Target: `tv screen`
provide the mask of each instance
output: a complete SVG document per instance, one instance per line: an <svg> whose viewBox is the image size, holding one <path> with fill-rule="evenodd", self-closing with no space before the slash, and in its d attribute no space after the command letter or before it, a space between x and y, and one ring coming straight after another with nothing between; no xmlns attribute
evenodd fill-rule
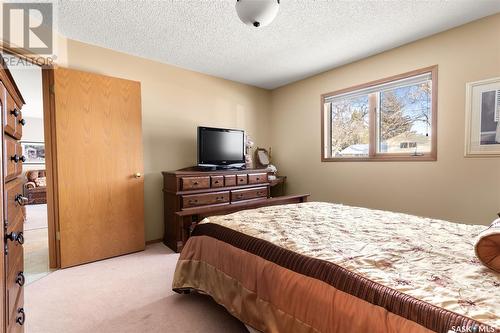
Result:
<svg viewBox="0 0 500 333"><path fill-rule="evenodd" d="M216 128L198 127L198 165L203 166L229 166L240 167L245 164L245 159L244 155L245 151L245 136L243 130L239 130Z"/></svg>

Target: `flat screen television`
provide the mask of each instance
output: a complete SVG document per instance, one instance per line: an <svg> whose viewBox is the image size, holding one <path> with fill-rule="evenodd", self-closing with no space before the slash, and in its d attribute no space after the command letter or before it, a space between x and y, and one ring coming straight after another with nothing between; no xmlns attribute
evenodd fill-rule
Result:
<svg viewBox="0 0 500 333"><path fill-rule="evenodd" d="M202 167L219 168L243 168L245 165L245 134L243 130L203 127L198 127L198 166Z"/></svg>

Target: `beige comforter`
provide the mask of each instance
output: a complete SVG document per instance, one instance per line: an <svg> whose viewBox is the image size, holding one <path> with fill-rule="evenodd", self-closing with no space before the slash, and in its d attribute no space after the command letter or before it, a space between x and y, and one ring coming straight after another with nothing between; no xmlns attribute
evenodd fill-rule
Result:
<svg viewBox="0 0 500 333"><path fill-rule="evenodd" d="M266 240L274 244L297 253L335 263L372 280L432 304L495 327L500 328L500 275L483 266L475 257L473 245L476 236L485 226L460 224L434 219L418 217L405 214L326 203L313 202L300 204L268 207L234 213L230 215L207 218L202 223L215 223L254 237Z"/></svg>

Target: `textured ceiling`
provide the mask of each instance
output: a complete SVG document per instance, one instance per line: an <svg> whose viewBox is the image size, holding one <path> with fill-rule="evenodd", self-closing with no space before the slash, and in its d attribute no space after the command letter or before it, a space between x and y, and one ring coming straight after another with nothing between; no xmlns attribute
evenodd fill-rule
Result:
<svg viewBox="0 0 500 333"><path fill-rule="evenodd" d="M58 0L58 31L70 38L220 77L265 88L271 89L383 51L500 11L500 0L486 0L448 1L436 0L356 1L282 0L278 17L270 26L258 29L244 25L239 20L234 8L235 0L193 0L135 1L114 0L108 1L76 1Z"/></svg>

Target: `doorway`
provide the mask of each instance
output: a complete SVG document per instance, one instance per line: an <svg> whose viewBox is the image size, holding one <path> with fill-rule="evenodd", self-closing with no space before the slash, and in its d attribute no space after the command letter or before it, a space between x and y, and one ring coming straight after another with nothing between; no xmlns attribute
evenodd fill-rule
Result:
<svg viewBox="0 0 500 333"><path fill-rule="evenodd" d="M23 136L20 142L25 160L22 165L22 172L21 177L23 184L23 194L26 203L23 208L24 218L24 274L27 285L42 278L56 269L50 266L49 243L49 227L47 210L47 167L45 159L44 103L43 98L43 87L42 68L29 62L25 61L13 55L3 55L4 59L8 63L10 72L20 91L26 103L22 109L22 114L25 124L23 128Z"/></svg>

